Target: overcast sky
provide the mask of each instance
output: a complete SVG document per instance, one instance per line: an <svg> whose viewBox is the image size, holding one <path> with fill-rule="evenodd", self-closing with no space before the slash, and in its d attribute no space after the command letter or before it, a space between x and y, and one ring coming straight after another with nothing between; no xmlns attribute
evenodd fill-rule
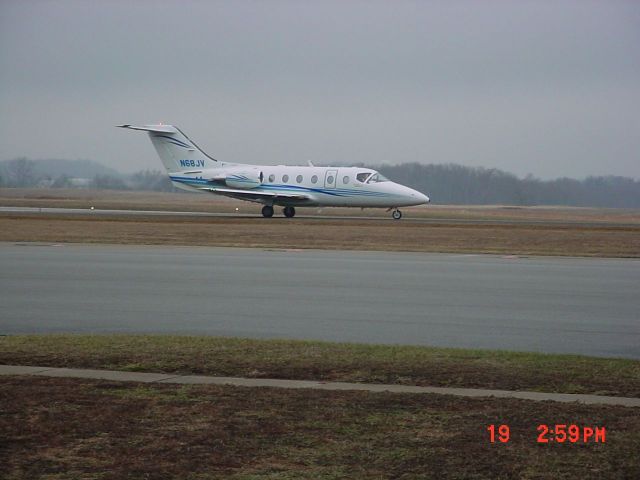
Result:
<svg viewBox="0 0 640 480"><path fill-rule="evenodd" d="M547 178L613 174L640 178L640 1L443 1L439 2L367 1L68 1L0 0L0 158L89 158L125 172L162 168L145 134L112 128L119 123L145 124L163 122L177 125L210 154L225 161L262 164L349 163L452 163L502 169L518 174Z"/></svg>

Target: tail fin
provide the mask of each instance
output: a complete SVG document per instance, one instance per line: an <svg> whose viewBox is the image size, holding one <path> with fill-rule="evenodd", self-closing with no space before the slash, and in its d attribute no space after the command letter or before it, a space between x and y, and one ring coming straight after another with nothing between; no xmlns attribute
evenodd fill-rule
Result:
<svg viewBox="0 0 640 480"><path fill-rule="evenodd" d="M143 126L121 125L117 127L148 132L150 138L162 162L168 173L172 173L215 168L218 166L218 161L206 154L178 128L170 125L147 125Z"/></svg>

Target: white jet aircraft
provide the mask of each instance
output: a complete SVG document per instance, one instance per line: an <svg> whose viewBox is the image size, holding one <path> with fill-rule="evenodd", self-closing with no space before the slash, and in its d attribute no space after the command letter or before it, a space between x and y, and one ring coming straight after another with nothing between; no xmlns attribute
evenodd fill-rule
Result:
<svg viewBox="0 0 640 480"><path fill-rule="evenodd" d="M209 192L234 198L263 204L262 213L263 217L273 217L275 205L284 206L283 212L286 217L294 217L296 206L383 207L393 210L392 217L397 220L403 216L398 207L429 203L429 197L408 187L392 182L374 170L365 168L345 167L287 166L283 165L271 166L230 163L216 160L205 153L177 127L169 125L149 125L143 126L119 125L118 127L147 132L173 184L180 188L192 191Z"/></svg>

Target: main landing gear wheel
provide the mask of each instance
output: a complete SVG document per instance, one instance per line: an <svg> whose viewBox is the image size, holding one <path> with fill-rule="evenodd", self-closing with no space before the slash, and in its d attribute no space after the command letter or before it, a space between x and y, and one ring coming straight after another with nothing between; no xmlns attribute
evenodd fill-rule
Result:
<svg viewBox="0 0 640 480"><path fill-rule="evenodd" d="M393 211L392 215L393 219L398 220L402 218L402 212L399 210L397 209Z"/></svg>
<svg viewBox="0 0 640 480"><path fill-rule="evenodd" d="M273 216L274 214L274 210L272 206L266 205L262 208L262 214L265 218L269 218Z"/></svg>
<svg viewBox="0 0 640 480"><path fill-rule="evenodd" d="M295 208L291 206L286 206L288 207L284 207L283 212L286 218L291 218L295 216Z"/></svg>

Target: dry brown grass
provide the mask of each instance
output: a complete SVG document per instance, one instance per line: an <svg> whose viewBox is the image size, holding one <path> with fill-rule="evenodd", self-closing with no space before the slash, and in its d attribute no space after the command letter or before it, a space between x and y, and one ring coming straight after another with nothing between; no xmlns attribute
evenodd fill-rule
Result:
<svg viewBox="0 0 640 480"><path fill-rule="evenodd" d="M380 216L380 219L347 219L339 217L360 215L360 209L324 209L323 214L336 215L336 218L306 218L216 217L103 215L31 214L0 213L0 241L70 242L93 243L227 246L273 248L300 248L482 253L499 254L640 257L640 212L633 210L618 210L557 208L468 207L427 206L405 209L406 221L389 221L387 212L368 209L362 216ZM260 206L206 195L76 190L28 190L4 189L0 196L0 205L9 206L70 207L78 208L164 210L220 212L258 213ZM300 213L316 213L316 209L300 209ZM409 221L419 217L423 222Z"/></svg>
<svg viewBox="0 0 640 480"><path fill-rule="evenodd" d="M447 396L356 392L339 392L210 386L149 385L55 378L7 377L0 379L0 475L3 479L66 478L234 479L443 478L597 479L610 478L640 478L640 418L637 409L503 399L472 399ZM606 428L605 443L537 443L538 424L561 424ZM508 425L511 429L509 443L490 443L487 425Z"/></svg>
<svg viewBox="0 0 640 480"><path fill-rule="evenodd" d="M19 242L66 242L124 244L224 246L274 248L300 248L481 253L505 254L627 257L640 257L640 226L520 225L489 224L475 225L428 224L380 220L300 219L224 218L137 216L91 216L0 214L0 241Z"/></svg>

